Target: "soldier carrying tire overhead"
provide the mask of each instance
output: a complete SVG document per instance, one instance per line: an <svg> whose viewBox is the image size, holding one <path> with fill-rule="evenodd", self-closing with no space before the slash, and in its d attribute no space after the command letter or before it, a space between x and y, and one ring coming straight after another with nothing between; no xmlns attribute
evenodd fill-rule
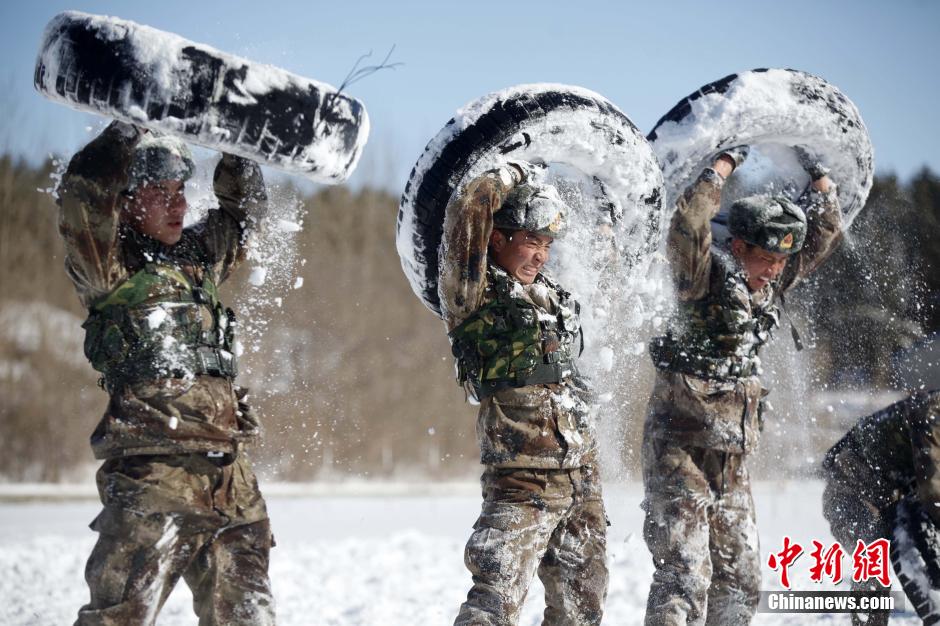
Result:
<svg viewBox="0 0 940 626"><path fill-rule="evenodd" d="M516 161L472 179L446 209L439 288L442 310L458 365L458 380L480 405L476 430L481 450L483 506L465 550L465 561L474 582L454 624L504 626L516 624L532 577L537 572L546 590L544 625L600 624L607 589L606 520L597 468L591 394L575 365L582 346L578 305L564 289L542 273L553 241L565 234L568 209L554 186L542 181L538 166Z"/></svg>
<svg viewBox="0 0 940 626"><path fill-rule="evenodd" d="M117 120L73 157L59 187L60 231L65 242L67 271L87 311L85 353L110 396L109 406L90 439L95 456L103 462L96 479L104 509L91 525L100 535L85 570L91 601L80 610L77 624L150 625L181 576L192 591L200 625L274 624L274 605L268 574L270 548L274 545L267 511L245 448L259 437L259 423L249 407L247 390L236 385L235 314L220 302L218 288L245 258L249 236L267 211L267 196L260 168L244 156L330 184L343 181L355 169L368 135L368 117L362 103L329 85L225 53L128 20L66 10L50 20L42 38L34 76L36 89L51 100ZM184 188L194 169L187 145L175 137L223 152L212 183L219 206L199 222L184 228L187 205Z"/></svg>
<svg viewBox="0 0 940 626"><path fill-rule="evenodd" d="M726 626L749 623L757 607L761 580L757 530L746 460L756 449L762 425L762 398L768 393L761 385L759 351L779 322L782 295L829 257L841 238L841 215L835 187L821 163L798 148L801 163L813 181L797 204L783 196L757 195L735 201L729 210L727 245L712 246L711 220L718 214L724 181L745 159L749 149L743 145L720 154L679 199L668 233L667 250L680 308L665 335L651 340L650 351L656 373L643 433L644 535L655 566L646 612L647 625L710 624Z"/></svg>
<svg viewBox="0 0 940 626"><path fill-rule="evenodd" d="M246 402L246 390L235 385L234 313L220 302L217 288L244 258L247 231L266 212L267 198L259 167L243 158L224 154L215 169L214 190L220 204L201 221L184 229L183 220L188 209L183 187L193 171L193 161L184 142L116 121L73 157L59 187L60 231L66 246L66 269L87 311L85 352L111 399L90 440L96 458L103 461L96 478L103 509L90 526L100 534L84 572L92 598L79 612L77 625L151 625L180 576L192 590L200 625L274 624L274 604L268 576L269 552L273 544L268 515L244 447L258 437L258 423Z"/></svg>

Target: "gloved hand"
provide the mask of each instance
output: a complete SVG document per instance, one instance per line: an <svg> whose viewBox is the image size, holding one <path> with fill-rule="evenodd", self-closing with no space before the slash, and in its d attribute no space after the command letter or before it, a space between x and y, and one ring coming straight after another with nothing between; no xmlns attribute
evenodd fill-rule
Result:
<svg viewBox="0 0 940 626"><path fill-rule="evenodd" d="M794 151L801 166L810 176L813 181L818 180L828 175L830 170L821 163L819 157L811 153L801 146L794 146Z"/></svg>
<svg viewBox="0 0 940 626"><path fill-rule="evenodd" d="M726 157L731 159L734 163L734 168L737 169L746 159L749 153L750 148L746 145L740 145L728 149L722 152L717 158Z"/></svg>
<svg viewBox="0 0 940 626"><path fill-rule="evenodd" d="M125 122L119 120L115 120L110 124L108 128L117 131L119 137L124 140L130 142L134 142L141 138L145 134L149 132L148 129Z"/></svg>
<svg viewBox="0 0 940 626"><path fill-rule="evenodd" d="M513 179L515 184L519 184L523 182L532 182L541 177L546 167L544 163L532 163L525 161L509 161L506 165Z"/></svg>
<svg viewBox="0 0 940 626"><path fill-rule="evenodd" d="M221 152L222 157L220 162L225 162L225 166L240 169L242 170L250 168L253 162L240 156L231 153Z"/></svg>

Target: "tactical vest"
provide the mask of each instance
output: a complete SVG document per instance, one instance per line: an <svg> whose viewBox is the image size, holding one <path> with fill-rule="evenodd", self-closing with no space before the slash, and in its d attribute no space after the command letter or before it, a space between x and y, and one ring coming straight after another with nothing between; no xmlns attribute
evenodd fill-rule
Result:
<svg viewBox="0 0 940 626"><path fill-rule="evenodd" d="M557 294L559 303L557 313L551 314L522 297L520 284L512 279L504 270L491 266L488 270L488 290L492 298L449 333L453 353L457 360L458 383L469 382L480 400L504 388L557 383L578 372L574 362L583 349L583 336L579 318L580 306L568 293L540 274L536 280ZM579 354L574 354L575 340L580 342Z"/></svg>
<svg viewBox="0 0 940 626"><path fill-rule="evenodd" d="M700 300L680 302L674 325L662 336L653 338L648 347L654 364L657 368L711 379L734 380L760 374L759 349L770 339L773 328L779 325L780 309L773 293L763 306L758 307L752 302L745 276L733 258L724 251L713 249L711 285L708 294Z"/></svg>
<svg viewBox="0 0 940 626"><path fill-rule="evenodd" d="M169 263L148 263L109 293L93 302L83 327L86 332L84 346L85 354L95 369L103 374L103 384L111 391L125 384L169 378L184 378L199 374L234 378L237 372L234 348L235 314L219 302L217 288L207 272L200 283Z"/></svg>

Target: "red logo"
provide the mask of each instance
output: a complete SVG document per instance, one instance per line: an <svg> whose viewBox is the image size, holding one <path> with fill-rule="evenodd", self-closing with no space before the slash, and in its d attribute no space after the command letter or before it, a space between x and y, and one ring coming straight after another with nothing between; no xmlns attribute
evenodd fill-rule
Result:
<svg viewBox="0 0 940 626"><path fill-rule="evenodd" d="M842 560L845 554L841 545L837 542L833 543L829 548L823 551L823 544L814 539L813 544L815 548L810 556L814 559L814 564L810 569L810 577L812 582L821 583L824 577L829 578L833 583L838 584L842 579Z"/></svg>
<svg viewBox="0 0 940 626"><path fill-rule="evenodd" d="M889 573L889 556L890 542L883 538L873 541L866 546L862 540L858 540L856 548L853 554L853 582L865 582L874 578L885 587L889 587L891 583Z"/></svg>
<svg viewBox="0 0 940 626"><path fill-rule="evenodd" d="M771 569L776 571L779 567L781 571L780 576L781 583L786 589L790 589L789 574L788 572L789 566L795 562L803 552L803 548L799 544L791 543L789 536L784 536L783 551L776 553L772 553L768 559L768 565Z"/></svg>
<svg viewBox="0 0 940 626"><path fill-rule="evenodd" d="M867 543L859 539L852 555L852 582L865 582L874 579L886 588L891 586L889 557L890 541L882 538ZM812 564L809 569L811 582L822 583L825 578L838 585L843 579L843 563L846 553L841 544L836 542L827 547L819 541L812 540L813 549L810 553ZM782 551L769 554L767 562L770 569L779 572L780 584L786 589L791 589L790 578L790 568L804 552L803 546L791 540L790 536L784 536Z"/></svg>

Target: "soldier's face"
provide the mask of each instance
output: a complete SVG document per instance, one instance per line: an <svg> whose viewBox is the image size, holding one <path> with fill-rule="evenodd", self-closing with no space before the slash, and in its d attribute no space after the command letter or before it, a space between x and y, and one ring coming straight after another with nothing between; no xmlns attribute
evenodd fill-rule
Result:
<svg viewBox="0 0 940 626"><path fill-rule="evenodd" d="M786 266L788 255L767 250L755 245L750 245L739 239L734 239L731 246L732 252L743 268L747 281L748 288L752 291L758 291L777 278Z"/></svg>
<svg viewBox="0 0 940 626"><path fill-rule="evenodd" d="M143 185L130 194L125 207L125 219L138 231L167 245L172 245L178 242L182 235L184 217L187 209L183 181L166 180Z"/></svg>
<svg viewBox="0 0 940 626"><path fill-rule="evenodd" d="M550 248L553 242L553 238L526 231L512 231L508 236L501 231L494 229L490 241L490 248L493 261L523 284L531 284L550 257Z"/></svg>

